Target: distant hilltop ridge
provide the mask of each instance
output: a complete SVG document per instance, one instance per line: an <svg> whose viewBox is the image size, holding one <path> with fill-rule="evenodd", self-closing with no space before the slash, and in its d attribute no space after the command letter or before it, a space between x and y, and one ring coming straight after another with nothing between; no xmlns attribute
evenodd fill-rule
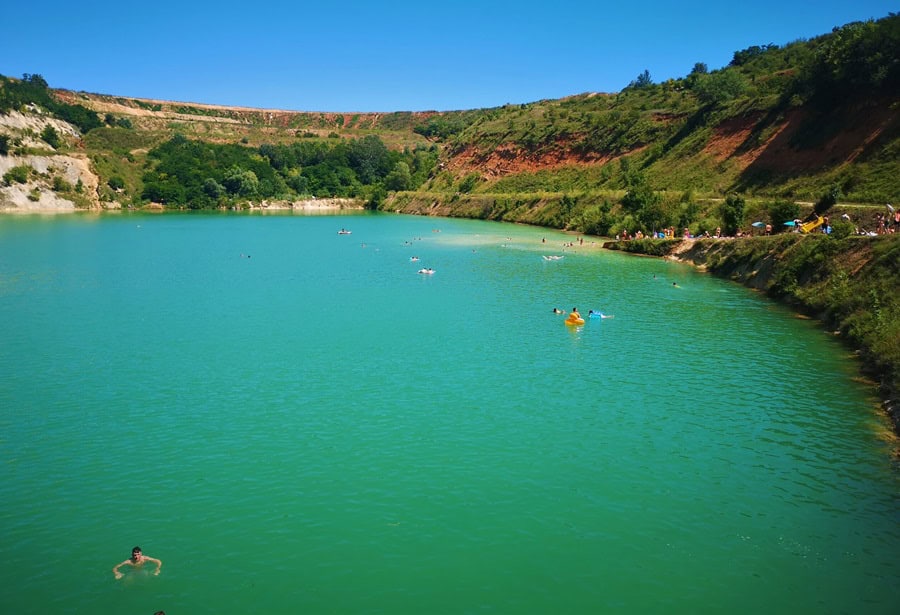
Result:
<svg viewBox="0 0 900 615"><path fill-rule="evenodd" d="M26 155L82 155L96 177L96 194L64 190L71 179L57 181L57 193L80 207L142 207L152 203L165 208L240 207L263 201L311 198L357 198L373 208L399 208L414 198L417 210L452 211L475 217L516 220L601 235L674 226L707 231L724 222L714 206L731 195L755 202L766 215L782 208L780 202L813 204L824 198L845 203L882 205L900 198L900 18L893 14L882 19L848 24L822 36L782 46L762 45L736 51L728 66L711 70L699 61L685 77L657 83L646 70L618 94L583 93L553 100L472 110L370 113L308 112L154 100L53 89L37 74L19 80L0 77L0 113L31 114L45 124L27 131L7 127L0 137L0 154L23 157L16 165L6 160L6 168L29 166ZM54 188L47 171L18 169L5 183L40 200L39 192ZM75 125L77 134L55 128L46 140L34 137L46 129L48 116Z"/></svg>
<svg viewBox="0 0 900 615"><path fill-rule="evenodd" d="M390 118L389 123L392 127L405 126L411 129L416 123L420 123L435 115L439 115L438 111L402 112L321 112L258 108L202 103L170 101L116 96L55 89L54 93L59 99L71 104L82 104L100 113L119 113L127 115L149 117L163 117L193 121L247 123L289 129L329 130L334 129L379 129L384 118Z"/></svg>

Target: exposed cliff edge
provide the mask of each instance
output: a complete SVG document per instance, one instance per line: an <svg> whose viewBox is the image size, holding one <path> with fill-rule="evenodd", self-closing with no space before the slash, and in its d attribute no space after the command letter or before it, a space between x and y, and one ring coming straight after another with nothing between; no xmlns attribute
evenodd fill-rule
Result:
<svg viewBox="0 0 900 615"><path fill-rule="evenodd" d="M741 239L647 240L607 243L608 248L675 259L700 267L719 277L727 278L763 292L769 296L821 321L827 329L844 340L860 357L863 373L875 380L886 412L896 433L900 435L900 303L897 283L900 278L900 235L838 238L822 235L785 234L776 236Z"/></svg>
<svg viewBox="0 0 900 615"><path fill-rule="evenodd" d="M79 208L99 209L101 205L96 192L100 179L94 171L90 159L82 152L60 153L53 147L36 136L49 127L64 139L80 139L81 135L76 127L67 122L49 116L33 109L27 114L14 111L7 114L0 114L0 133L17 141L21 150L28 153L0 155L0 177L6 177L12 170L18 179L0 182L0 212L41 213L72 212ZM16 174L14 169L20 169L22 174ZM112 208L113 204L107 203L106 208Z"/></svg>

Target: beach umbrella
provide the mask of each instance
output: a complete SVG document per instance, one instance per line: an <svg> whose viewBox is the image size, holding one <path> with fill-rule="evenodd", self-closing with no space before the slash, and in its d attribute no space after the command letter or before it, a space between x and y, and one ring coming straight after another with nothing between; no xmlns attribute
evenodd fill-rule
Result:
<svg viewBox="0 0 900 615"><path fill-rule="evenodd" d="M764 222L758 221L751 223L751 226L755 227L760 228L765 226Z"/></svg>
<svg viewBox="0 0 900 615"><path fill-rule="evenodd" d="M783 223L786 226L795 226L795 221L791 220L793 221L787 221Z"/></svg>

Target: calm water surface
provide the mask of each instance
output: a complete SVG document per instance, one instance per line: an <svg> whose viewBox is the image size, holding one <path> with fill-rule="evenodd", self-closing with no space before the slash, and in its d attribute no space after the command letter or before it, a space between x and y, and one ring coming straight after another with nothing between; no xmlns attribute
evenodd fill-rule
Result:
<svg viewBox="0 0 900 615"><path fill-rule="evenodd" d="M559 613L649 612L892 613L900 606L900 476L884 426L846 351L820 329L742 288L680 265L579 247L562 251L568 237L546 230L473 221L358 214L348 216L224 215L0 217L0 533L0 611L7 613L402 613ZM160 577L136 570L117 582L110 571L137 545L164 563ZM602 310L616 317L568 329L552 307Z"/></svg>

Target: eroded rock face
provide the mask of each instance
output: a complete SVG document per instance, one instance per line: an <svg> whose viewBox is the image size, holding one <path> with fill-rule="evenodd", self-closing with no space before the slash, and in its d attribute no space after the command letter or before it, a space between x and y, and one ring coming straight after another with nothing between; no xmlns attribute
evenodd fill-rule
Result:
<svg viewBox="0 0 900 615"><path fill-rule="evenodd" d="M80 138L79 130L66 122L45 116L36 109L33 113L13 112L0 116L0 134L8 136L11 144L16 143L15 147L10 147L11 154L17 149L44 150L48 154L0 155L0 178L16 167L28 167L27 180L23 183L14 180L0 182L0 212L68 212L77 209L72 196L76 186L81 183L80 195L94 207L100 207L97 191L99 179L91 169L88 157L77 154L54 154L53 148L38 137L47 126L51 126L64 138Z"/></svg>

